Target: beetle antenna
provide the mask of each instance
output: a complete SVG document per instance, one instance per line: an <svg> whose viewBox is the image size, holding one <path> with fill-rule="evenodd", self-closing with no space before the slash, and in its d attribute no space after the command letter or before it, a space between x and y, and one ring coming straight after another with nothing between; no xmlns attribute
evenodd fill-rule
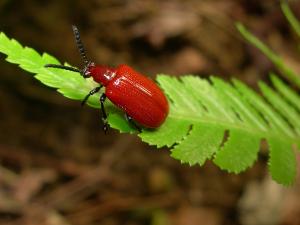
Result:
<svg viewBox="0 0 300 225"><path fill-rule="evenodd" d="M76 68L68 66L53 64L47 64L43 67L50 68L48 67L62 69L71 71L75 72L82 73L82 71Z"/></svg>
<svg viewBox="0 0 300 225"><path fill-rule="evenodd" d="M85 50L85 49L81 40L80 35L78 28L74 25L72 25L72 27L76 43L77 46L80 54L83 60L85 65L88 65L89 63L89 61L86 55Z"/></svg>

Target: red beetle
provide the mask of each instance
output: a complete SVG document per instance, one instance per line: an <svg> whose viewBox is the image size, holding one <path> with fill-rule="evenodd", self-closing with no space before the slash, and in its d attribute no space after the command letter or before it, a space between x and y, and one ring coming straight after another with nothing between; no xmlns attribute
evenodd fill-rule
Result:
<svg viewBox="0 0 300 225"><path fill-rule="evenodd" d="M106 97L118 107L125 111L126 118L139 130L140 129L132 120L145 127L150 128L157 128L164 122L168 114L169 110L168 102L165 96L159 87L153 81L137 72L127 65L120 65L115 68L95 64L87 59L83 45L81 41L79 32L76 26L72 26L75 38L80 54L84 61L85 66L82 70L72 67L53 64L48 64L44 66L68 70L81 73L80 74L85 78L93 77L94 81L101 85L91 90L83 100L82 103L83 106L90 96L100 91L103 86L105 87L105 93L101 94L100 101L102 114L103 126L104 131L106 132L108 128L107 121L107 115L105 111L104 104Z"/></svg>

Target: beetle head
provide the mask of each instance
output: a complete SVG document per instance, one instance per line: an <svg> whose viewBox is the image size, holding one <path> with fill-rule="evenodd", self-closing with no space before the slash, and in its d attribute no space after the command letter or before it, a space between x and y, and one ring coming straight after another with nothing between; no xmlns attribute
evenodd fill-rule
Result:
<svg viewBox="0 0 300 225"><path fill-rule="evenodd" d="M94 81L103 85L104 86L105 86L114 78L116 74L116 70L113 68L106 66L100 65L96 65L92 63L89 67L86 68L85 76L93 77Z"/></svg>

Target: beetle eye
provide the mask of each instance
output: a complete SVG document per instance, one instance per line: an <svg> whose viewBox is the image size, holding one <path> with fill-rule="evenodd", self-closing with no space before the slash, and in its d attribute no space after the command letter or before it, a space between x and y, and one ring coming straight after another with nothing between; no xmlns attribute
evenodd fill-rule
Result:
<svg viewBox="0 0 300 225"><path fill-rule="evenodd" d="M88 78L91 77L91 71L90 70L92 66L93 68L94 64L95 63L89 62L84 68L82 71L82 75L84 78Z"/></svg>
<svg viewBox="0 0 300 225"><path fill-rule="evenodd" d="M87 70L85 71L83 71L82 75L84 78L88 78L91 77L91 72Z"/></svg>

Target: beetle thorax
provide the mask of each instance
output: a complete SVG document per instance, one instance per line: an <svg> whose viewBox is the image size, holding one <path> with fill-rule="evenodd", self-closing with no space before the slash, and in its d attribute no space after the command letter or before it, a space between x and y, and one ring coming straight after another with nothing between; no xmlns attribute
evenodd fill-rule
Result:
<svg viewBox="0 0 300 225"><path fill-rule="evenodd" d="M103 85L104 86L106 86L116 75L116 70L113 68L105 66L97 65L92 65L88 70L90 74L91 77L93 77L94 81Z"/></svg>

